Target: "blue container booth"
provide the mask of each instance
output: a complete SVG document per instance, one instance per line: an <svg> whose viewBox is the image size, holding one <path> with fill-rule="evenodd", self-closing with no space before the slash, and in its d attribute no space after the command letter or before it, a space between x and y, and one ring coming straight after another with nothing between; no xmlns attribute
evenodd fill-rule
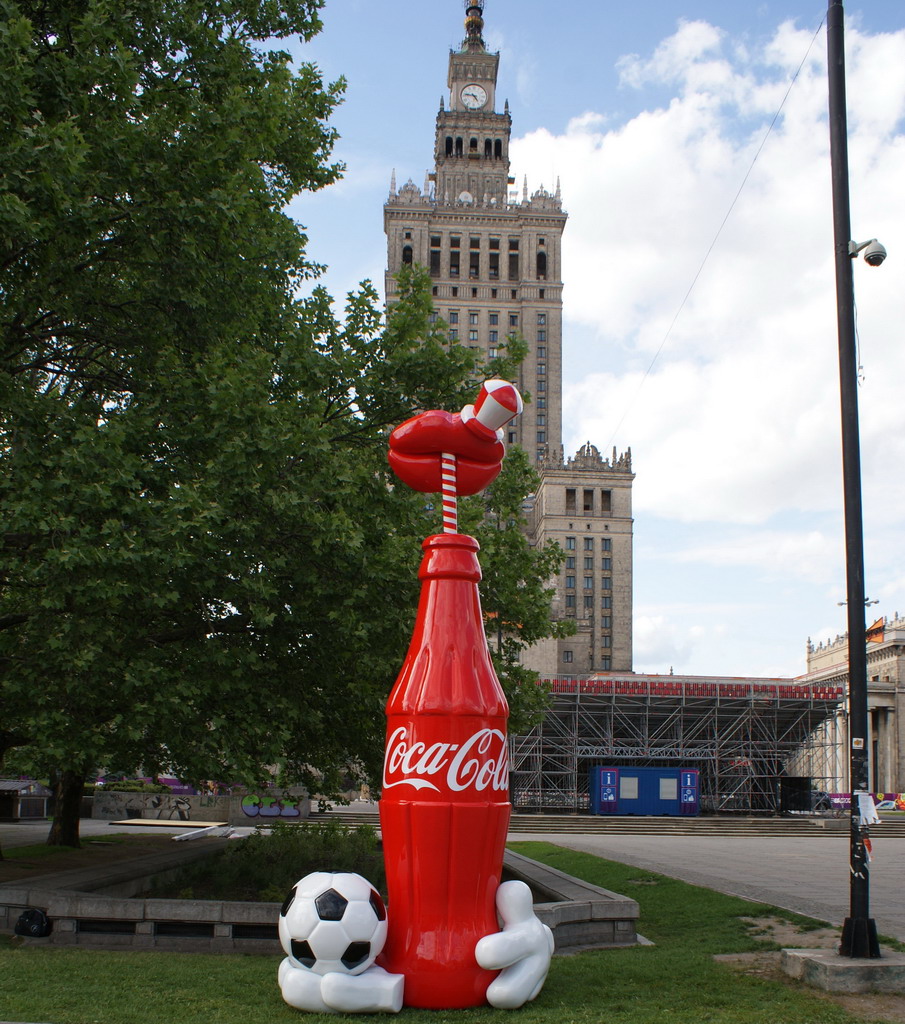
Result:
<svg viewBox="0 0 905 1024"><path fill-rule="evenodd" d="M699 771L692 769L613 767L594 767L590 773L590 808L592 814L647 815L698 815L700 811Z"/></svg>

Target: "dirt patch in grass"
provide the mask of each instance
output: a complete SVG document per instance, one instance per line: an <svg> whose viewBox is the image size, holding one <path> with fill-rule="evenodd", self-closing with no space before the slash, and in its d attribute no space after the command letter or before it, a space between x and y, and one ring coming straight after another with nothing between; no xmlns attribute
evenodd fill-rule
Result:
<svg viewBox="0 0 905 1024"><path fill-rule="evenodd" d="M80 849L43 847L31 857L26 853L20 856L14 848L5 853L5 859L0 862L0 883L30 881L36 877L85 868L108 865L160 852L173 846L171 835L149 835L121 836L117 834L100 840L85 840Z"/></svg>
<svg viewBox="0 0 905 1024"><path fill-rule="evenodd" d="M840 939L840 929L829 926L814 929L804 928L792 922L774 917L744 918L753 935L772 945L776 944L783 948L809 948L832 949L837 947ZM813 994L843 1008L850 1013L867 1021L883 1021L892 1024L905 1024L905 995L873 993L850 994L832 993L809 987ZM765 950L745 953L716 955L714 959L725 963L742 973L790 983L794 983L781 969L781 950Z"/></svg>

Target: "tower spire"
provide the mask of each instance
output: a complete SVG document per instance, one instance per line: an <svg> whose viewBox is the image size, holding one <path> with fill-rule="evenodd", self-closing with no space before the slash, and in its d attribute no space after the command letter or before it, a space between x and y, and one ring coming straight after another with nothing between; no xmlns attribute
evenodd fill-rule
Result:
<svg viewBox="0 0 905 1024"><path fill-rule="evenodd" d="M484 23L483 16L484 0L465 0L465 10L466 14L465 21L466 37L463 42L462 51L482 53L486 51L482 33Z"/></svg>

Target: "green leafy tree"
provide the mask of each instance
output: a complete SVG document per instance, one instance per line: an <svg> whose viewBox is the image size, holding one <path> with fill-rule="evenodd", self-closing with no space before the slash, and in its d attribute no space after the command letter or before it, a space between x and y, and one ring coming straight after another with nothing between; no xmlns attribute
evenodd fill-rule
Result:
<svg viewBox="0 0 905 1024"><path fill-rule="evenodd" d="M39 5L0 0L0 161L0 550L0 757L14 747L21 763L57 780L58 804L50 841L78 845L78 802L85 779L100 765L114 771L177 772L188 779L261 780L273 767L328 793L351 768L366 778L380 769L385 698L406 646L417 599L420 539L435 528L421 496L393 484L385 456L387 429L423 408L459 408L474 392L475 356L430 323L429 281L416 269L400 276L400 301L385 320L370 285L351 295L341 322L322 288L301 300L297 287L317 271L305 260L305 235L282 211L290 195L333 182L341 168L328 162L335 134L327 122L343 84L324 86L314 66L296 67L264 40L318 31L318 0L48 1Z"/></svg>

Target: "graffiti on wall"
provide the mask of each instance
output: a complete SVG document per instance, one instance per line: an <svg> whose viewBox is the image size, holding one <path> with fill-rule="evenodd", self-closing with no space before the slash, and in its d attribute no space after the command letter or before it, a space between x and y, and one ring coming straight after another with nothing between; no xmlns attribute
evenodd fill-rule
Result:
<svg viewBox="0 0 905 1024"><path fill-rule="evenodd" d="M288 794L281 795L269 794L249 794L242 798L242 811L248 817L295 819L301 817L300 804L304 798L300 797L293 797Z"/></svg>
<svg viewBox="0 0 905 1024"><path fill-rule="evenodd" d="M161 820L176 820L187 821L191 820L191 803L186 797L177 795L159 794L144 795L130 794L126 809L126 813L132 817L139 818L151 818Z"/></svg>

